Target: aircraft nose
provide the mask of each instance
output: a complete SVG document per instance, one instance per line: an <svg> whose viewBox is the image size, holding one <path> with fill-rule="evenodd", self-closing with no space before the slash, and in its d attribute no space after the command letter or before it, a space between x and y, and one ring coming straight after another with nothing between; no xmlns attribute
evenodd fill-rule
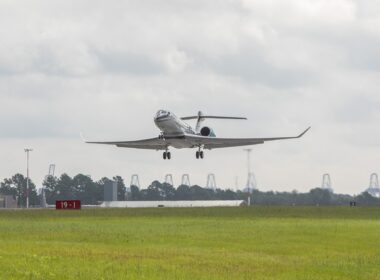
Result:
<svg viewBox="0 0 380 280"><path fill-rule="evenodd" d="M170 112L163 110L159 110L156 114L154 118L155 121L166 119L169 117L170 117Z"/></svg>

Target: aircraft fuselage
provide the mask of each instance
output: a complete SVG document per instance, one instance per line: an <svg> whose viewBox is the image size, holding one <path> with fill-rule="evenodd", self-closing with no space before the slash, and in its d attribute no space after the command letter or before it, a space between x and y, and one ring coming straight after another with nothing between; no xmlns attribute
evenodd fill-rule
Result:
<svg viewBox="0 0 380 280"><path fill-rule="evenodd" d="M163 137L171 137L182 136L186 134L196 134L192 127L183 121L172 113L168 111L163 110L159 110L154 118L155 125L159 128L162 133Z"/></svg>

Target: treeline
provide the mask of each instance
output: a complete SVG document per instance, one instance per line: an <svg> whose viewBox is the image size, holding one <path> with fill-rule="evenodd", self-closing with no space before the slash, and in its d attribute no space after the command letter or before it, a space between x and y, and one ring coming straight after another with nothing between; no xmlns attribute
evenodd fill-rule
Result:
<svg viewBox="0 0 380 280"><path fill-rule="evenodd" d="M365 192L357 196L346 195L342 194L335 194L325 189L315 188L306 193L300 193L296 191L288 192L275 192L273 191L263 192L259 190L254 190L249 194L240 190L234 191L229 189L225 190L219 189L211 190L195 185L190 187L185 185L181 185L177 188L165 183L155 181L146 189L139 190L136 186L131 186L129 196L129 200L213 200L247 200L250 195L251 204L256 205L349 205L353 200L359 205L380 205L380 199L372 196L369 193Z"/></svg>
<svg viewBox="0 0 380 280"><path fill-rule="evenodd" d="M116 176L111 179L105 177L98 181L93 181L90 176L79 174L73 177L63 173L59 178L54 176L47 176L43 183L46 200L48 204L55 204L55 200L79 199L84 204L97 204L103 200L104 194L104 186L107 182L112 180L117 181L118 187L118 200L125 200L126 196L126 189L123 180L120 176ZM17 201L17 205L23 208L26 204L27 191L26 193L27 178L21 174L17 174L8 179L4 179L0 184L0 194L7 195L12 195ZM29 181L29 205L34 206L41 206L41 192L38 194L36 186L30 179Z"/></svg>
<svg viewBox="0 0 380 280"><path fill-rule="evenodd" d="M147 188L140 189L136 186L132 186L127 190L123 178L119 176L115 176L111 178L104 177L98 181L94 181L91 177L81 174L71 177L67 174L63 174L59 177L49 176L45 178L43 184L45 191L45 197L48 204L54 204L56 200L75 199L81 200L83 204L100 204L104 199L104 188L107 183L112 180L117 182L117 194L118 200L148 201L157 200L247 200L248 196L247 192L219 189L211 190L195 185L191 186L181 185L176 188L169 184L157 181L153 181ZM263 192L255 189L250 195L250 200L253 205L348 205L351 201L355 201L359 205L380 205L380 199L372 196L366 192L354 197L350 195L336 194L324 189L319 188L315 188L306 193L300 193L296 191L288 192ZM26 204L26 178L21 174L17 174L8 179L4 179L0 186L0 194L11 195L16 199L19 207L24 207ZM29 185L29 201L31 206L39 206L41 203L41 194L38 194L34 183L30 180Z"/></svg>

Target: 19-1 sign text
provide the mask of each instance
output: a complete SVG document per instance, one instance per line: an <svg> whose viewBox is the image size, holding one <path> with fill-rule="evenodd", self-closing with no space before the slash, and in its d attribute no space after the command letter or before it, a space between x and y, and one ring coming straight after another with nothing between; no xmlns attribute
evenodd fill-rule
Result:
<svg viewBox="0 0 380 280"><path fill-rule="evenodd" d="M79 200L57 200L56 203L56 209L64 210L67 209L81 209L81 201Z"/></svg>

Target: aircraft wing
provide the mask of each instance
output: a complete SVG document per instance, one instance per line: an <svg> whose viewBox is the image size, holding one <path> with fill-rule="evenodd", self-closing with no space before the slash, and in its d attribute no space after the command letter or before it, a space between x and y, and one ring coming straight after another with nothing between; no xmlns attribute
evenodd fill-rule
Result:
<svg viewBox="0 0 380 280"><path fill-rule="evenodd" d="M297 136L285 137L261 138L228 138L208 137L196 135L186 135L185 137L187 141L192 143L195 146L202 146L206 149L210 149L230 147L241 146L251 145L262 144L267 141L283 140L290 139L294 139L302 137L310 128L310 127Z"/></svg>
<svg viewBox="0 0 380 280"><path fill-rule="evenodd" d="M96 144L102 144L115 145L118 147L130 148L143 149L160 150L164 150L171 145L173 141L184 141L188 143L188 147L197 147L201 146L206 149L210 149L231 147L253 145L257 144L261 144L267 141L281 140L290 139L294 139L302 137L310 128L310 127L298 136L285 137L263 138L227 138L209 137L197 135L191 135L187 134L183 136L166 137L166 139L154 138L145 139L133 141L108 141L104 142L96 141L89 141L83 140L87 143Z"/></svg>
<svg viewBox="0 0 380 280"><path fill-rule="evenodd" d="M156 137L156 138L145 139L141 140L133 141L124 141L106 142L86 141L85 140L86 143L97 144L104 144L115 145L118 147L131 148L144 149L161 150L165 150L167 146L167 144L164 139L160 139Z"/></svg>

